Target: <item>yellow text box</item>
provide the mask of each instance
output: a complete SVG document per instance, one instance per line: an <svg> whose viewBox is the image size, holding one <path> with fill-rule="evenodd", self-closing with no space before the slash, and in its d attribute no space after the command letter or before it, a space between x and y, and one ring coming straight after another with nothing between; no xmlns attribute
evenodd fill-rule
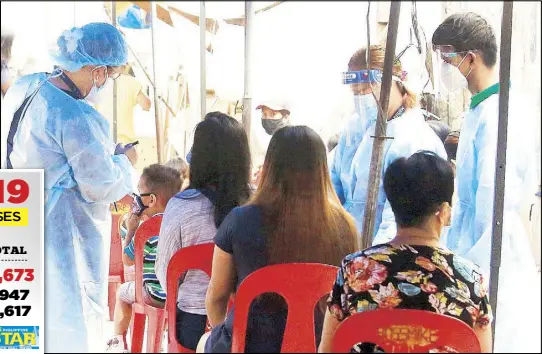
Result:
<svg viewBox="0 0 542 354"><path fill-rule="evenodd" d="M0 208L0 226L28 226L28 208Z"/></svg>

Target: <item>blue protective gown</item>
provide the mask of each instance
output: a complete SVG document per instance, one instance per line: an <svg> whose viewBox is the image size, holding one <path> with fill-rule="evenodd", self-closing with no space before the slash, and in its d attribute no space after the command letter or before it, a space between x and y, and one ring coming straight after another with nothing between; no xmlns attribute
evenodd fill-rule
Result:
<svg viewBox="0 0 542 354"><path fill-rule="evenodd" d="M374 245L387 242L394 238L396 234L395 219L390 205L386 197L383 186L383 175L388 166L396 159L402 157L408 157L420 150L432 151L444 159L448 157L441 141L431 128L425 121L421 110L416 108L407 110L404 114L388 122L386 135L394 139L387 139L384 147L382 176L380 182L377 205L375 228L373 241ZM350 189L344 204L345 209L354 217L358 231L362 232L365 209L373 144L376 122L374 118L370 123L353 158L350 174Z"/></svg>
<svg viewBox="0 0 542 354"><path fill-rule="evenodd" d="M535 162L531 131L527 125L529 117L523 117L526 112L520 101L511 94L507 144L504 216L501 263L499 282L495 350L499 352L540 352L539 340L540 332L540 281L526 231L519 213L522 203L528 195L535 193L534 172ZM467 112L463 121L457 154L457 186L458 202L454 207L451 227L442 241L449 249L479 265L489 276L493 218L493 214L498 123L498 94L494 94Z"/></svg>
<svg viewBox="0 0 542 354"><path fill-rule="evenodd" d="M330 171L332 184L343 206L351 197L354 186L351 173L352 161L357 150L366 132L372 121L376 120L376 114L370 116L366 114L361 115L356 112L348 121L344 130L341 134L337 145L333 151L334 156L331 165Z"/></svg>
<svg viewBox="0 0 542 354"><path fill-rule="evenodd" d="M76 100L46 81L32 101L17 130L10 159L14 169L45 169L45 324L46 352L88 352L87 338L90 331L99 330L105 312L111 223L109 204L120 199L132 191L131 164L125 155L113 156L114 145L111 139L107 120L83 100ZM12 117L23 101L46 78L46 74L33 74L22 78L11 87L2 105L3 117Z"/></svg>

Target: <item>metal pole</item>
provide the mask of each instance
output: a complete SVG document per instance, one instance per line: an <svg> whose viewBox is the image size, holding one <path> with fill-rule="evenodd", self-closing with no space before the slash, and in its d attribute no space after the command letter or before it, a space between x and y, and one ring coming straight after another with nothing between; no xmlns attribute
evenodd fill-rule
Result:
<svg viewBox="0 0 542 354"><path fill-rule="evenodd" d="M118 89L116 80L113 80L113 138L115 145L118 141L118 129L117 108L117 89ZM112 25L116 28L117 21L116 16L116 6L115 1L112 1L112 17Z"/></svg>
<svg viewBox="0 0 542 354"><path fill-rule="evenodd" d="M368 188L361 241L361 249L368 248L372 242L375 225L375 220L378 194L383 162L383 149L386 137L387 115L392 78L393 61L394 62L401 1L392 1L390 10L385 55L384 66L380 99L381 110L379 111L375 129L375 134L372 151Z"/></svg>
<svg viewBox="0 0 542 354"><path fill-rule="evenodd" d="M160 115L159 111L157 87L153 86L155 117L156 138L157 142L157 153L158 163L161 164L162 162L162 149L161 128ZM155 44L156 40L155 36L156 34L156 30L155 26L157 22L156 17L156 2L151 1L151 33L152 49L153 81L156 85L156 76L157 78L156 69L156 57Z"/></svg>
<svg viewBox="0 0 542 354"><path fill-rule="evenodd" d="M200 98L201 120L203 120L206 114L206 96L207 98L206 89L206 19L205 2L200 0L200 15L199 19L200 35Z"/></svg>
<svg viewBox="0 0 542 354"><path fill-rule="evenodd" d="M499 113L497 146L495 176L495 182L492 245L491 252L490 289L489 293L490 297L490 304L493 310L494 319L492 323L493 337L493 345L495 340L495 329L498 311L497 310L497 301L499 278L499 273L501 262L501 257L505 187L506 157L507 135L509 104L509 95L511 51L513 12L513 1L504 1L502 18L501 33L499 85Z"/></svg>
<svg viewBox="0 0 542 354"><path fill-rule="evenodd" d="M251 77L252 79L251 55L252 43L251 43L254 13L253 8L253 1L245 1L245 45L244 52L245 50L244 67L244 94L243 103L242 122L248 138L250 139L251 118L252 106L252 96Z"/></svg>

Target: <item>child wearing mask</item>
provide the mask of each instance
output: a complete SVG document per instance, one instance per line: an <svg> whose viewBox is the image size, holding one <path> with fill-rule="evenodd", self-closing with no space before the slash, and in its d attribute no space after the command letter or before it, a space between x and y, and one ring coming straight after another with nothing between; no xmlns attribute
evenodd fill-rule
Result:
<svg viewBox="0 0 542 354"><path fill-rule="evenodd" d="M134 207L127 222L127 233L123 243L124 248L123 259L125 266L133 266L135 259L135 234L143 217L152 218L163 214L169 200L180 191L183 182L179 170L159 164L154 164L144 169L138 184L139 195L134 196ZM131 318L132 305L135 301L135 281L123 283L118 290L114 316L114 336L107 341L106 352L124 352L127 348L125 337ZM145 246L143 264L144 279L143 284L143 298L146 303L153 306L164 308L166 295L154 273L154 265L156 257L156 250L158 243L158 234L148 240Z"/></svg>

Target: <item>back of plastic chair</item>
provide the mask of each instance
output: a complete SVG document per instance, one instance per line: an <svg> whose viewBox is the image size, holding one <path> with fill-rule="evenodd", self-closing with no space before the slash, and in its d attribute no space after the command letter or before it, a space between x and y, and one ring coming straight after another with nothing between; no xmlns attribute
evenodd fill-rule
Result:
<svg viewBox="0 0 542 354"><path fill-rule="evenodd" d="M120 281L124 283L124 266L122 260L122 241L120 236L119 221L124 214L130 211L130 207L133 199L130 195L126 195L123 199L116 203L117 209L111 204L112 225L111 234L111 240L109 270L109 276L116 276L120 277Z"/></svg>
<svg viewBox="0 0 542 354"><path fill-rule="evenodd" d="M168 353L189 353L193 351L182 346L178 341L176 337L176 315L177 307L178 287L179 281L186 271L191 270L201 270L211 277L212 263L215 244L213 243L191 246L178 250L173 256L168 264L167 275L167 292L166 307L168 326Z"/></svg>
<svg viewBox="0 0 542 354"><path fill-rule="evenodd" d="M445 352L446 348L450 348L458 352L467 353L481 353L479 340L472 328L462 321L452 317L422 310L393 309L369 311L355 314L345 319L336 330L333 341L333 352L338 353L349 352L354 345L361 342L376 344L386 352L398 352L402 353L419 352L429 352L429 350L437 350L434 352Z"/></svg>
<svg viewBox="0 0 542 354"><path fill-rule="evenodd" d="M235 313L233 326L232 353L244 352L249 309L253 300L260 295L266 293L276 293L284 298L288 307L288 315L282 344L281 352L316 352L314 317L314 311L319 300L330 292L337 275L338 268L330 265L303 263L291 263L264 267L249 275L240 285L235 297Z"/></svg>
<svg viewBox="0 0 542 354"><path fill-rule="evenodd" d="M136 303L143 304L143 268L144 252L145 242L152 237L159 235L162 219L162 215L157 215L142 223L136 231L134 236L135 240L134 243L135 265L135 281Z"/></svg>

